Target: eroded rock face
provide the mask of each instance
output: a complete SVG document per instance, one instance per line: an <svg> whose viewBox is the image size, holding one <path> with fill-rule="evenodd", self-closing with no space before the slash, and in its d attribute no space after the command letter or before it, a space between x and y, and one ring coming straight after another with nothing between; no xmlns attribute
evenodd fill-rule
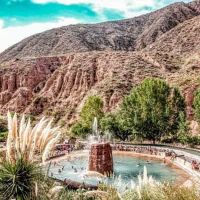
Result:
<svg viewBox="0 0 200 200"><path fill-rule="evenodd" d="M68 124L73 123L74 119L76 119L77 115L88 96L98 94L104 101L104 111L112 111L119 103L124 95L128 93L133 86L137 84L143 79L143 75L140 70L144 70L147 76L161 77L161 73L160 69L152 64L147 62L141 58L141 56L131 52L88 52L86 53L79 53L66 55L62 62L61 66L57 68L47 80L43 88L36 96L29 106L25 108L26 112L32 113L37 115L45 112L51 114L54 112L57 117L59 115L66 120Z"/></svg>
<svg viewBox="0 0 200 200"><path fill-rule="evenodd" d="M195 93L199 86L199 84L192 84L194 85L189 85L186 89L185 87L184 93L186 105L186 109L187 115L189 120L192 120L194 116L193 108L193 104Z"/></svg>
<svg viewBox="0 0 200 200"><path fill-rule="evenodd" d="M5 65L1 66L0 73L0 101L1 109L0 107L1 112L9 110L13 111L20 112L24 111L27 106L32 102L37 93L41 91L45 83L48 78L56 69L60 64L60 58L56 57L50 57L52 58L44 59L46 58L28 59L18 60L13 62L5 63Z"/></svg>
<svg viewBox="0 0 200 200"><path fill-rule="evenodd" d="M113 173L113 164L112 149L109 143L100 143L98 144L92 144L91 147L89 155L89 171L94 171L98 172L107 176L111 176Z"/></svg>

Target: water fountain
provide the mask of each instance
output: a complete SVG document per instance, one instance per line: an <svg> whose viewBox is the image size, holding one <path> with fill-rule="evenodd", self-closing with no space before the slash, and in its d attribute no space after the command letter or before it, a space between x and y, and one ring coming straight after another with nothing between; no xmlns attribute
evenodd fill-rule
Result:
<svg viewBox="0 0 200 200"><path fill-rule="evenodd" d="M105 132L104 136L101 136L98 129L98 122L96 117L92 127L92 134L88 138L87 143L85 143L86 147L83 151L76 152L72 152L67 159L64 159L59 162L59 164L54 165L49 171L52 176L59 180L63 180L68 186L71 184L72 188L76 186L78 188L83 187L97 187L99 183L103 183L111 185L116 188L120 192L122 192L133 186L137 181L137 175L141 173L145 165L148 165L148 170L150 175L152 175L155 179L160 181L173 180L176 178L177 174L175 171L162 163L158 161L154 161L152 160L150 164L144 159L130 156L123 154L117 154L112 152L111 146L109 143L111 134ZM62 165L64 167L61 173L59 172Z"/></svg>
<svg viewBox="0 0 200 200"><path fill-rule="evenodd" d="M110 145L107 141L102 141L102 140L99 134L98 127L97 118L95 118L94 121L92 128L93 130L93 138L97 138L97 141L93 141L95 142L90 146L89 159L89 165L88 170L91 171L95 171L102 174L107 176L111 176L113 173L113 162L112 149Z"/></svg>
<svg viewBox="0 0 200 200"><path fill-rule="evenodd" d="M95 144L91 145L91 147L89 157L89 171L96 171L107 176L111 176L113 172L113 162L112 151L111 147L109 143L98 143L100 144Z"/></svg>

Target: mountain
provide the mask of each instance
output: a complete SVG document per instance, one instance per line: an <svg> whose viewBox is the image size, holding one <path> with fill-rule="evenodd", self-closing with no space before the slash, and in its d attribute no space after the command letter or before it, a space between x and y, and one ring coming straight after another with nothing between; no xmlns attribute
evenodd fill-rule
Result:
<svg viewBox="0 0 200 200"><path fill-rule="evenodd" d="M97 94L101 96L105 103L105 111L113 110L119 103L124 95L128 93L130 89L139 83L146 77L158 77L163 78L171 84L180 86L186 98L188 109L188 116L192 118L191 106L194 92L199 85L200 59L200 0L186 4L184 3L176 3L151 13L130 19L97 24L73 25L50 30L30 37L9 48L0 55L0 112L5 113L8 109L13 111L30 113L36 116L43 114L54 116L56 121L63 125L73 123L86 98L90 95Z"/></svg>
<svg viewBox="0 0 200 200"><path fill-rule="evenodd" d="M139 50L154 42L164 33L173 28L180 23L199 15L199 3L195 4L176 3L157 11L131 19L95 24L72 25L59 28L44 32L30 37L11 47L4 52L0 56L1 61L9 60L14 58L35 57L58 55L74 52L83 52L96 50L97 51L113 50L115 51L119 50L130 51Z"/></svg>

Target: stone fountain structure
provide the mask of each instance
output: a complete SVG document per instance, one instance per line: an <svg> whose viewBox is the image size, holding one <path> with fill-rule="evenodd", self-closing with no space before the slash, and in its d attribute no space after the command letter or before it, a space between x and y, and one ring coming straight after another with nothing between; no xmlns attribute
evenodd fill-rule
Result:
<svg viewBox="0 0 200 200"><path fill-rule="evenodd" d="M109 143L99 143L95 144L92 144L91 147L89 157L89 171L95 171L107 176L111 176L113 173L113 164L112 149Z"/></svg>
<svg viewBox="0 0 200 200"><path fill-rule="evenodd" d="M102 142L100 137L98 133L97 119L95 117L93 125L93 137L98 139L93 143L91 144L89 156L89 165L88 170L91 171L95 171L102 174L107 176L111 176L113 173L113 161L112 150L111 145L107 142Z"/></svg>

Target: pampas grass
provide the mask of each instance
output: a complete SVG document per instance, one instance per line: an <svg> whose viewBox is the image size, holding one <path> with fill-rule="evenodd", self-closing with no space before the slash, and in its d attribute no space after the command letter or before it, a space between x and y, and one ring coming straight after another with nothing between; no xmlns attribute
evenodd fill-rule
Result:
<svg viewBox="0 0 200 200"><path fill-rule="evenodd" d="M8 112L7 116L8 120L8 135L6 145L6 160L12 163L13 163L17 162L15 161L22 158L27 161L31 162L35 162L38 158L42 160L42 162L45 162L50 152L57 142L59 141L61 134L58 130L58 126L57 128L51 128L52 120L50 121L44 118L42 118L32 129L30 120L29 118L27 122L25 119L25 116L23 115L18 128L18 123L17 114L15 113L13 117L12 117L10 113Z"/></svg>

